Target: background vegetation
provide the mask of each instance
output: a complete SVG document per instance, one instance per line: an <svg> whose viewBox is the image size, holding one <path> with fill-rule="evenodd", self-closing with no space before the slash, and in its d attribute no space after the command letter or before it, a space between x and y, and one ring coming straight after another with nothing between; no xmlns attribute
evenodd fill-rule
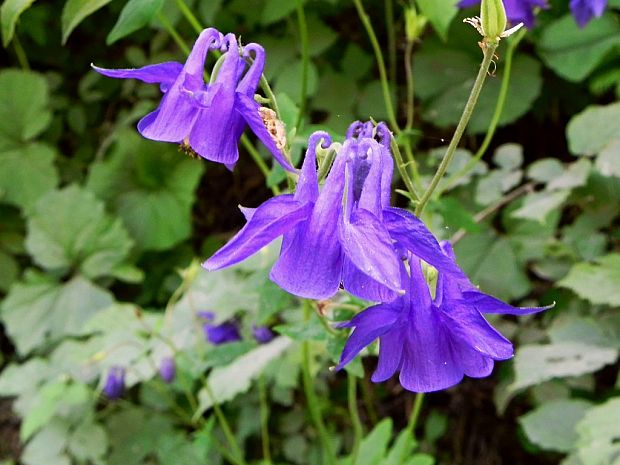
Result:
<svg viewBox="0 0 620 465"><path fill-rule="evenodd" d="M425 218L438 236L455 241L459 263L485 292L519 305L556 303L554 310L524 319L496 318L492 323L518 345L515 360L499 364L490 379L466 381L447 391L428 395L411 440L413 396L393 381L375 386L367 379L376 362L372 355L337 373L332 371L347 334L324 329L322 317L302 311L301 303L280 290L266 278L277 249L269 249L234 269L209 274L198 264L244 223L236 205L257 206L284 177L280 168L269 168L267 181L245 150L235 171L186 156L173 145L146 141L137 134L134 123L158 103L157 86L107 79L89 70L91 61L103 67L135 67L168 60L181 60L202 26L213 26L267 49L266 76L273 85L287 128L294 128L301 106L305 123L293 137L293 153L298 157L309 133L320 127L341 135L353 119L389 119L372 48L353 3L345 0L309 0L300 4L286 0L178 1L168 0L5 0L1 8L2 61L9 65L0 71L0 446L2 465L135 464L175 465L234 462L235 451L225 445L232 434L250 463L321 464L319 443L304 402L299 366L308 356L330 436L344 463L359 430L354 411L359 410L363 437L356 465L521 464L620 464L620 381L617 374L620 343L620 74L620 1L611 0L607 13L579 30L563 0L551 1L532 30L503 43L462 147ZM475 11L458 12L451 1L417 1L418 11L430 20L416 41L406 39L403 1L365 2L386 59L397 120L412 143L423 183L430 180L474 80L481 54L476 31L460 22ZM234 317L242 326L243 341L217 346L206 343L197 311L215 311L219 322ZM128 391L122 399L110 402L100 393L108 368L126 366ZM330 319L343 320L364 303L342 296L323 307ZM251 337L252 324L268 325L287 337L259 346ZM485 151L483 143L508 74L510 78L496 134ZM178 375L167 385L156 375L161 359L174 355ZM415 93L414 122L409 126L405 62L412 72ZM308 30L308 68L305 87L300 33ZM187 5L199 23L183 12ZM405 194L396 203L407 206Z"/></svg>

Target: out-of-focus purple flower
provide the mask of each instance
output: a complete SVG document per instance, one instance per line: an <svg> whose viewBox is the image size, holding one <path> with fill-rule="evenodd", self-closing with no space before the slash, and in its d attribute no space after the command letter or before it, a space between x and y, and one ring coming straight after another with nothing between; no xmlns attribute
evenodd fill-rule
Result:
<svg viewBox="0 0 620 465"><path fill-rule="evenodd" d="M176 373L176 367L174 359L171 357L165 357L160 361L159 372L160 376L162 380L166 383L170 383L174 380Z"/></svg>
<svg viewBox="0 0 620 465"><path fill-rule="evenodd" d="M124 391L125 383L125 368L118 366L111 366L108 371L105 384L103 390L106 395L109 399L113 400L117 399L121 397Z"/></svg>
<svg viewBox="0 0 620 465"><path fill-rule="evenodd" d="M252 332L253 336L258 343L263 344L270 342L275 336L271 329L265 326L257 326L253 325Z"/></svg>
<svg viewBox="0 0 620 465"><path fill-rule="evenodd" d="M593 17L600 17L604 12L607 5L607 0L570 0L570 9L575 20L579 27L585 27Z"/></svg>
<svg viewBox="0 0 620 465"><path fill-rule="evenodd" d="M215 318L215 313L211 311L207 310L203 310L201 311L197 311L197 313L196 313L199 317L204 319L207 321L213 321Z"/></svg>
<svg viewBox="0 0 620 465"><path fill-rule="evenodd" d="M223 35L214 28L207 28L200 34L185 64L172 62L150 65L137 69L105 69L92 65L95 71L112 78L137 79L147 83L158 83L164 95L158 108L140 120L137 128L143 137L154 140L182 144L189 147L205 159L224 164L230 168L238 161L238 142L247 124L278 161L286 170L295 171L282 152L283 145L267 127L273 125L264 109L253 98L259 83L265 63L264 49L258 44L252 43L240 48L234 34ZM207 85L203 78L205 60L209 51L218 49L224 52L221 64L213 81ZM254 60L246 71L246 58Z"/></svg>
<svg viewBox="0 0 620 465"><path fill-rule="evenodd" d="M203 330L206 338L211 344L218 345L241 340L241 336L237 324L230 322L225 322L218 325L213 325L206 322L203 326Z"/></svg>
<svg viewBox="0 0 620 465"><path fill-rule="evenodd" d="M407 211L389 207L393 164L389 149L391 134L382 122L375 128L373 124L356 122L347 130L347 138L337 154L323 187L319 189L316 164L316 147L323 139L323 148L328 147L332 140L326 132L317 132L311 135L295 195L286 194L274 197L255 209L242 209L248 222L240 232L202 265L209 270L215 270L232 265L252 255L280 235L284 235L280 255L269 276L279 286L292 294L307 298L324 299L333 296L342 284L347 291L362 298L377 301L389 301L404 292L400 272L400 258L403 250L409 250L438 269L449 270L455 265L443 255L435 238L419 219Z"/></svg>
<svg viewBox="0 0 620 465"><path fill-rule="evenodd" d="M524 23L526 27L530 28L533 27L535 20L535 9L538 8L545 9L549 7L547 0L504 0L504 6L506 10L506 14L509 21L513 24ZM481 0L462 0L458 3L458 7L463 8L470 7L479 4Z"/></svg>
<svg viewBox="0 0 620 465"><path fill-rule="evenodd" d="M492 372L494 361L513 357L513 345L491 326L480 313L492 313L524 315L543 311L550 307L530 308L513 307L476 289L463 273L459 275L439 273L435 298L432 299L419 259L409 256L410 269L409 288L407 294L391 302L377 305L364 310L342 326L354 328L342 352L339 368L345 366L364 348L378 338L380 342L378 366L372 377L373 382L385 381L399 371L401 386L413 392L428 392L444 389L460 382L464 375L472 377L486 377ZM447 257L453 258L451 247L446 242L443 246ZM401 272L406 275L404 265Z"/></svg>

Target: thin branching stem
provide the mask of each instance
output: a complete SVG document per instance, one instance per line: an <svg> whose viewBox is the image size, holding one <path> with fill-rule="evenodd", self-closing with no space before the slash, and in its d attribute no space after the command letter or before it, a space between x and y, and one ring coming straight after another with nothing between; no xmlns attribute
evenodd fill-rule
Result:
<svg viewBox="0 0 620 465"><path fill-rule="evenodd" d="M482 88L487 76L490 65L493 60L498 43L486 40L482 42L483 54L483 59L470 94L456 129L440 164L426 191L425 191L416 208L415 214L419 217L423 211L445 173L452 160L459 143L472 115Z"/></svg>
<svg viewBox="0 0 620 465"><path fill-rule="evenodd" d="M471 171L485 154L493 138L503 112L507 98L509 87L513 60L516 49L528 30L522 28L516 35L508 40L507 51L500 90L492 118L483 141L473 158L459 171L446 179L445 186L441 191L449 189L455 185L460 179Z"/></svg>
<svg viewBox="0 0 620 465"><path fill-rule="evenodd" d="M363 426L359 416L357 396L357 380L355 376L348 372L347 371L348 393L348 406L354 434L354 440L351 455L351 464L356 464L358 456L360 444L363 437Z"/></svg>
<svg viewBox="0 0 620 465"><path fill-rule="evenodd" d="M297 15L301 48L302 68L300 94L300 103L299 110L295 126L296 133L298 132L306 110L308 78L309 58L308 33L307 24L303 6L303 2L297 2Z"/></svg>

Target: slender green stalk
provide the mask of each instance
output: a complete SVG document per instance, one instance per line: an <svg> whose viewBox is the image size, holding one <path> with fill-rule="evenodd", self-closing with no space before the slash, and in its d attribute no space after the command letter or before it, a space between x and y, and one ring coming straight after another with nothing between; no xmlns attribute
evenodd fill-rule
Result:
<svg viewBox="0 0 620 465"><path fill-rule="evenodd" d="M495 51L497 47L497 42L483 41L483 48L484 56L477 76L459 122L443 158L429 186L425 192L416 208L415 214L419 217L422 213L425 207L451 162L457 147L471 117L487 75L489 67L493 59Z"/></svg>
<svg viewBox="0 0 620 465"><path fill-rule="evenodd" d="M247 465L242 451L239 446L227 420L214 396L206 377L203 381L203 385L212 403L213 408L221 428L228 443L234 455L238 460L239 463L243 465Z"/></svg>
<svg viewBox="0 0 620 465"><path fill-rule="evenodd" d="M414 120L414 84L412 68L412 58L414 42L410 40L407 40L404 56L404 63L406 82L406 124L405 128L408 130L412 128Z"/></svg>
<svg viewBox="0 0 620 465"><path fill-rule="evenodd" d="M508 93L514 54L520 42L528 30L522 29L513 37L508 40L507 51L500 90L492 118L483 141L473 158L458 172L447 178L445 186L441 191L449 189L464 176L471 171L484 155L490 144L494 136L498 124L504 109Z"/></svg>
<svg viewBox="0 0 620 465"><path fill-rule="evenodd" d="M259 169L262 173L266 180L268 177L270 172L269 168L265 162L262 158L258 151L249 140L245 134L240 138L241 142L244 147L248 152ZM274 195L280 195L280 190L277 185L273 185L270 189Z"/></svg>
<svg viewBox="0 0 620 465"><path fill-rule="evenodd" d="M261 437L263 457L263 462L268 465L272 464L270 449L269 420L270 415L266 389L264 378L261 375L258 379L259 402L260 406L261 428Z"/></svg>
<svg viewBox="0 0 620 465"><path fill-rule="evenodd" d="M348 391L348 403L349 413L352 423L354 435L354 441L351 456L351 465L356 465L359 451L359 447L363 436L363 427L359 415L357 401L357 381L354 375L348 372L347 371Z"/></svg>
<svg viewBox="0 0 620 465"><path fill-rule="evenodd" d="M407 163L404 162L398 145L393 137L391 139L391 150L394 157L396 161L396 165L398 170L413 201L416 201L420 198L415 188L407 170ZM415 167L415 162L412 157L412 160Z"/></svg>
<svg viewBox="0 0 620 465"><path fill-rule="evenodd" d="M407 161L406 165L411 168L411 172L414 184L417 189L421 189L421 180L418 168L418 165L413 154L409 137L407 137L403 143L405 154L407 158Z"/></svg>
<svg viewBox="0 0 620 465"><path fill-rule="evenodd" d="M176 0L177 5L179 9L183 15L187 20L193 28L198 35L202 32L203 28L200 22L189 8L186 3L182 0Z"/></svg>
<svg viewBox="0 0 620 465"><path fill-rule="evenodd" d="M303 341L302 346L302 378L304 391L309 412L312 420L319 436L323 451L324 463L331 465L336 465L337 462L327 430L324 423L316 394L314 390L313 381L310 368L310 341ZM309 320L312 310L310 301L304 299L304 317L306 321Z"/></svg>
<svg viewBox="0 0 620 465"><path fill-rule="evenodd" d="M191 52L189 47L178 33L172 24L168 20L163 13L159 12L158 14L158 18L166 30L170 35L182 51L187 55Z"/></svg>
<svg viewBox="0 0 620 465"><path fill-rule="evenodd" d="M388 115L388 119L394 131L398 134L401 132L397 121L395 112L392 101L385 63L379 42L374 31L371 21L362 4L361 0L353 0L354 3L361 21L366 31L374 51L379 71L385 107Z"/></svg>
<svg viewBox="0 0 620 465"><path fill-rule="evenodd" d="M386 26L388 41L388 52L389 74L390 81L394 83L396 82L396 36L394 24L395 24L393 0L385 0L385 14Z"/></svg>
<svg viewBox="0 0 620 465"><path fill-rule="evenodd" d="M13 45L16 56L20 65L22 69L26 70L30 70L30 66L27 57L26 53L22 46L17 34L14 34L13 41Z"/></svg>
<svg viewBox="0 0 620 465"><path fill-rule="evenodd" d="M306 109L308 72L309 62L308 39L308 32L305 14L302 1L298 1L296 6L299 29L301 49L302 65L301 87L300 98L300 104L299 111L295 125L296 132L298 132L301 123Z"/></svg>
<svg viewBox="0 0 620 465"><path fill-rule="evenodd" d="M420 413L424 398L424 393L417 393L415 396L414 404L411 412L409 418L406 430L408 432L408 436L412 439L415 439L415 428L416 428ZM399 463L404 463L406 457L405 458L404 452Z"/></svg>
<svg viewBox="0 0 620 465"><path fill-rule="evenodd" d="M272 109L276 112L278 119L281 119L281 115L277 101L275 95L264 74L262 74L260 80L260 84L261 88L266 95L269 100L271 104Z"/></svg>
<svg viewBox="0 0 620 465"><path fill-rule="evenodd" d="M373 427L378 423L378 415L374 403L374 398L372 391L372 387L367 380L362 380L361 384L360 382L362 393L362 397L368 416Z"/></svg>

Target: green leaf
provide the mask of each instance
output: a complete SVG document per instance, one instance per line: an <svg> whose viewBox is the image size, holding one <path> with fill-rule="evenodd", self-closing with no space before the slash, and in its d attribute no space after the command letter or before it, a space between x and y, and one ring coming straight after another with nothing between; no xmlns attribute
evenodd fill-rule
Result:
<svg viewBox="0 0 620 465"><path fill-rule="evenodd" d="M104 205L92 193L74 185L59 191L49 192L38 201L28 221L28 235L26 241L26 247L37 263L48 270L60 270L66 273L72 269L77 269L89 278L112 275L115 268L122 265L132 246L132 242L120 220L112 217L104 211Z"/></svg>
<svg viewBox="0 0 620 465"><path fill-rule="evenodd" d="M613 141L617 138L620 131L620 102L604 106L598 105L593 105L588 107L583 111L571 119L567 127L567 137L571 153L578 155L593 155L599 153Z"/></svg>
<svg viewBox="0 0 620 465"><path fill-rule="evenodd" d="M574 449L577 440L576 425L591 407L592 403L584 400L574 399L563 399L546 403L518 419L530 441L544 449L568 453Z"/></svg>
<svg viewBox="0 0 620 465"><path fill-rule="evenodd" d="M478 63L474 57L464 52L441 48L432 43L417 53L413 69L417 92L424 104L423 119L441 127L455 126L458 122L474 82ZM499 121L499 127L511 123L527 112L540 93L542 86L541 67L539 62L527 56L519 55L515 59L508 90L505 106ZM467 130L472 133L481 133L486 132L492 117L500 91L503 69L501 63L494 77L488 77L483 88Z"/></svg>
<svg viewBox="0 0 620 465"><path fill-rule="evenodd" d="M27 444L20 458L21 462L25 465L39 465L43 464L50 465L71 465L71 461L64 451L69 433L70 426L67 422L60 419L53 419Z"/></svg>
<svg viewBox="0 0 620 465"><path fill-rule="evenodd" d="M112 205L113 210L120 216L130 233L136 240L137 246L145 250L164 250L172 247L191 235L191 209L195 198L194 193L204 169L204 164L197 160L190 159L179 152L175 146L146 140L130 129L119 134L116 148L108 159L92 165L87 182L87 187Z"/></svg>
<svg viewBox="0 0 620 465"><path fill-rule="evenodd" d="M530 193L523 198L523 205L510 214L516 218L529 219L545 223L549 214L562 206L570 193L570 190L559 190L561 191L548 192L547 191Z"/></svg>
<svg viewBox="0 0 620 465"><path fill-rule="evenodd" d="M82 463L101 463L107 451L108 445L108 441L107 434L104 428L98 424L94 422L92 418L86 417L72 432L68 440L68 449L72 456Z"/></svg>
<svg viewBox="0 0 620 465"><path fill-rule="evenodd" d="M262 12L261 21L262 25L268 25L278 21L286 17L295 10L297 4L302 2L302 0L266 0L264 8Z"/></svg>
<svg viewBox="0 0 620 465"><path fill-rule="evenodd" d="M598 258L594 264L588 263L579 263L573 266L567 276L558 283L560 286L568 288L575 292L580 297L586 299L595 304L605 304L613 306L620 306L620 288L618 284L620 281L620 254L613 253L602 257Z"/></svg>
<svg viewBox="0 0 620 465"><path fill-rule="evenodd" d="M438 35L445 41L447 38L447 33L451 22L456 15L458 10L456 6L458 0L416 0L422 14L423 15L428 18Z"/></svg>
<svg viewBox="0 0 620 465"><path fill-rule="evenodd" d="M20 15L32 5L35 0L5 0L0 8L0 25L2 33L2 43L5 48L8 46L12 39L15 31L15 27Z"/></svg>
<svg viewBox="0 0 620 465"><path fill-rule="evenodd" d="M227 366L215 368L208 377L208 381L210 388L210 393L203 388L199 393L200 406L196 414L200 414L212 406L214 401L220 404L230 400L249 389L251 385L251 381L260 375L268 363L280 357L291 346L292 342L289 338L279 337L266 344L262 345L238 358Z"/></svg>
<svg viewBox="0 0 620 465"><path fill-rule="evenodd" d="M604 176L614 176L620 178L620 139L614 139L601 151L596 159L595 165L597 170Z"/></svg>
<svg viewBox="0 0 620 465"><path fill-rule="evenodd" d="M302 64L300 60L295 60L287 65L278 76L274 87L277 94L286 93L296 104L300 103L301 86L302 78ZM310 60L308 67L306 97L312 97L317 91L319 75L316 66Z"/></svg>
<svg viewBox="0 0 620 465"><path fill-rule="evenodd" d="M48 108L49 92L47 82L43 76L34 72L11 69L0 70L0 152L6 150L20 147L23 143L32 139L45 130L51 122L52 114Z"/></svg>
<svg viewBox="0 0 620 465"><path fill-rule="evenodd" d="M594 372L608 364L614 363L618 356L618 350L611 348L603 347L576 342L566 342L543 345L535 344L521 346L517 351L514 362L515 379L509 388L509 392L515 392L527 387L558 377L572 377Z"/></svg>
<svg viewBox="0 0 620 465"><path fill-rule="evenodd" d="M355 465L381 465L385 456L388 444L391 438L392 430L392 422L391 418L385 418L375 426L375 428L361 441L357 460Z"/></svg>
<svg viewBox="0 0 620 465"><path fill-rule="evenodd" d="M411 433L408 429L403 429L399 434L389 451L385 459L382 463L382 465L401 465L404 457L409 457L413 451L417 446L417 444Z"/></svg>
<svg viewBox="0 0 620 465"><path fill-rule="evenodd" d="M77 276L62 285L50 282L22 283L15 283L0 307L0 315L20 355L25 355L35 349L57 340L66 335L78 334L87 320L94 314L113 303L113 298L110 293L98 287L81 276Z"/></svg>
<svg viewBox="0 0 620 465"><path fill-rule="evenodd" d="M64 45L72 32L85 18L110 2L112 0L67 0L63 8L61 19L62 33L62 45Z"/></svg>
<svg viewBox="0 0 620 465"><path fill-rule="evenodd" d="M620 27L613 14L607 13L601 17L593 20L584 28L579 28L571 15L566 15L545 27L538 43L538 50L545 63L563 78L573 82L580 82L590 74L603 60L608 53L620 44Z"/></svg>
<svg viewBox="0 0 620 465"><path fill-rule="evenodd" d="M4 368L0 375L0 396L19 396L27 391L34 391L38 390L38 385L52 375L52 371L47 360L40 358L31 358L23 364L18 365L13 363Z"/></svg>
<svg viewBox="0 0 620 465"><path fill-rule="evenodd" d="M487 292L503 300L510 300L522 297L529 292L531 285L528 279L519 263L512 245L507 239L486 233L466 235L454 248L460 263L474 284L479 285L482 291ZM496 272L501 269L501 273Z"/></svg>
<svg viewBox="0 0 620 465"><path fill-rule="evenodd" d="M55 157L55 151L46 145L34 143L27 146L6 151L0 154L0 190L4 191L3 202L9 203L25 210L30 210L39 198L55 188L58 182L58 174L53 162Z"/></svg>
<svg viewBox="0 0 620 465"><path fill-rule="evenodd" d="M19 272L20 270L18 262L10 255L1 250L0 251L0 291L6 293L15 280L18 278Z"/></svg>
<svg viewBox="0 0 620 465"><path fill-rule="evenodd" d="M106 44L110 45L120 39L138 30L148 24L163 6L163 0L129 0L123 8L115 25L106 38Z"/></svg>
<svg viewBox="0 0 620 465"><path fill-rule="evenodd" d="M576 429L579 438L577 442L578 455L584 465L617 465L620 452L620 444L618 440L618 419L620 416L620 397L614 397L606 402L598 406L592 408L586 413L581 421L577 424Z"/></svg>
<svg viewBox="0 0 620 465"><path fill-rule="evenodd" d="M563 174L564 168L561 162L554 158L546 158L535 161L527 167L527 177L533 180L546 183Z"/></svg>

